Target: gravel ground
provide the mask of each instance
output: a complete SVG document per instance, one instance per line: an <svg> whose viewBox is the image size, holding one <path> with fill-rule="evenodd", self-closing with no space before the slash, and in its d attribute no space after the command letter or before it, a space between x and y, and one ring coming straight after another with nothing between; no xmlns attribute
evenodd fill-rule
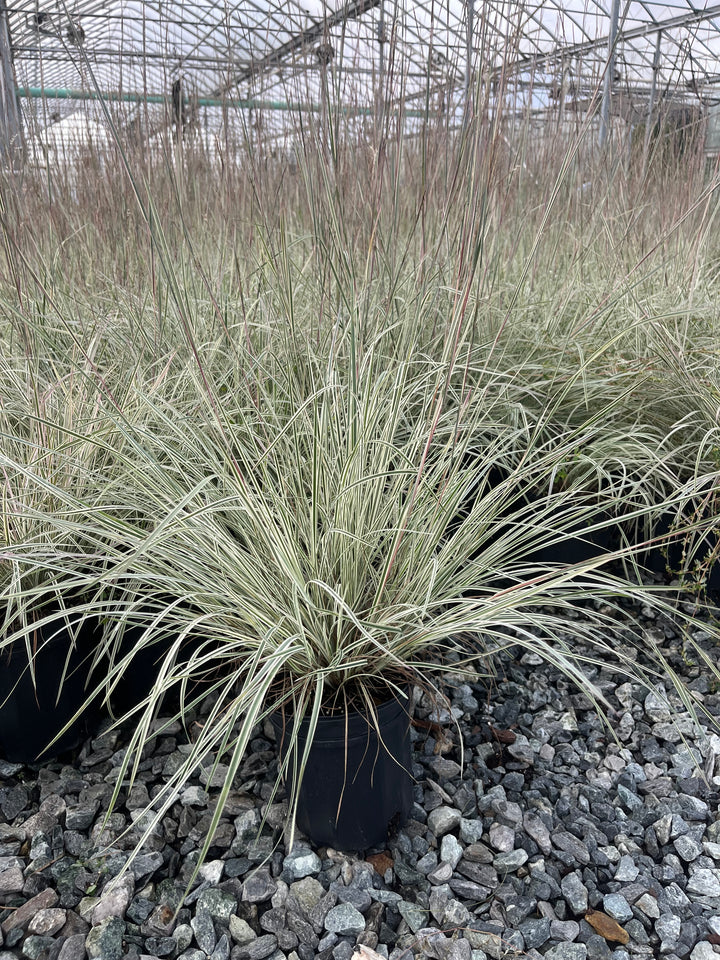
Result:
<svg viewBox="0 0 720 960"><path fill-rule="evenodd" d="M583 696L538 656L500 657L494 678L468 677L447 690L451 701L441 709L416 691L414 738L415 803L409 823L382 849L349 855L299 842L287 857L282 839L284 803L267 804L277 764L270 724L256 734L195 887L175 918L175 912L207 830L217 782L198 772L119 884L109 885L127 860L142 825L141 810L181 759L186 746L180 726L166 733L145 753L138 780L103 824L123 749L122 729L91 739L68 761L29 767L0 761L0 959L66 960L170 957L174 960L331 960L428 957L437 960L468 960L520 956L553 960L627 960L638 956L708 960L720 955L720 735L711 721L700 737L678 699L669 711L663 686L651 691L628 681L611 664L588 671L612 705L616 742ZM650 639L660 644L695 696L713 716L720 716L720 694L684 650L670 620L662 622L636 611ZM462 768L458 726L466 743Z"/></svg>

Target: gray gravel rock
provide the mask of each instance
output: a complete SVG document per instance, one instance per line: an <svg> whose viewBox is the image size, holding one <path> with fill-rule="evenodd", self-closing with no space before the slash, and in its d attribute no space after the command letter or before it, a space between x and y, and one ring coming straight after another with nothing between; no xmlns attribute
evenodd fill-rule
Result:
<svg viewBox="0 0 720 960"><path fill-rule="evenodd" d="M680 917L665 914L661 916L655 923L655 930L660 939L660 945L659 949L661 954L667 954L674 950L679 941L681 929L681 922Z"/></svg>
<svg viewBox="0 0 720 960"><path fill-rule="evenodd" d="M501 853L493 859L493 868L500 873L509 872L515 872L527 862L529 858L528 854L522 847L505 853Z"/></svg>
<svg viewBox="0 0 720 960"><path fill-rule="evenodd" d="M515 830L511 827L507 825L495 822L490 827L488 838L490 844L496 851L503 852L508 852L514 849L515 845Z"/></svg>
<svg viewBox="0 0 720 960"><path fill-rule="evenodd" d="M468 844L473 844L478 842L483 836L483 825L482 820L478 819L473 820L465 818L461 818L459 835L462 842Z"/></svg>
<svg viewBox="0 0 720 960"><path fill-rule="evenodd" d="M209 955L214 949L217 941L214 925L211 917L207 910L202 909L198 909L190 922L194 934L195 940L199 948Z"/></svg>
<svg viewBox="0 0 720 960"><path fill-rule="evenodd" d="M547 951L543 956L548 960L586 960L588 954L586 945L582 943L560 943Z"/></svg>
<svg viewBox="0 0 720 960"><path fill-rule="evenodd" d="M463 855L463 845L451 834L445 834L442 838L440 849L440 854L441 860L449 864L452 869L456 868Z"/></svg>
<svg viewBox="0 0 720 960"><path fill-rule="evenodd" d="M192 926L187 922L182 924L178 924L173 932L172 939L174 940L176 952L181 952L190 947L194 938L194 932Z"/></svg>
<svg viewBox="0 0 720 960"><path fill-rule="evenodd" d="M257 938L257 934L247 922L247 921L241 918L236 915L232 915L229 920L229 929L230 935L234 943L240 946L244 946Z"/></svg>
<svg viewBox="0 0 720 960"><path fill-rule="evenodd" d="M296 846L290 854L286 856L284 862L283 873L289 882L299 880L308 876L317 875L322 868L322 864L318 856L312 850Z"/></svg>
<svg viewBox="0 0 720 960"><path fill-rule="evenodd" d="M681 859L687 862L695 861L703 852L703 847L689 835L680 835L674 841L674 847Z"/></svg>
<svg viewBox="0 0 720 960"><path fill-rule="evenodd" d="M267 871L258 871L250 874L245 881L243 885L242 896L242 900L246 902L259 904L269 901L277 889L277 883L272 879Z"/></svg>
<svg viewBox="0 0 720 960"><path fill-rule="evenodd" d="M123 878L109 886L102 894L98 903L95 907L92 914L92 922L94 926L111 917L123 919L133 896L135 885L134 876L126 874Z"/></svg>
<svg viewBox="0 0 720 960"><path fill-rule="evenodd" d="M580 933L580 927L578 923L572 920L564 921L554 919L550 921L550 934L555 939L564 942L572 942L576 940Z"/></svg>
<svg viewBox="0 0 720 960"><path fill-rule="evenodd" d="M124 956L123 939L125 932L125 923L122 919L115 917L109 917L98 924L89 932L85 941L85 947L89 960L120 960Z"/></svg>
<svg viewBox="0 0 720 960"><path fill-rule="evenodd" d="M14 909L0 913L0 946L15 957L46 959L49 937L54 940L49 960L84 960L86 939L94 956L117 949L105 924L113 920L128 960L144 956L191 960L352 960L357 941L381 956L399 960L421 934L429 960L500 960L508 955L551 960L710 960L708 936L720 936L720 820L715 820L720 790L720 735L712 728L699 740L685 718L669 716L661 687L650 693L615 672L611 662L598 667L586 660L590 677L619 710L613 722L623 747L612 742L587 701L531 652L516 660L503 652L491 695L471 678L452 687L447 713L457 718L466 744L463 768L457 742L441 740L425 727L413 727L414 806L408 824L368 856L312 847L300 835L291 854L282 845L286 801L271 792L277 767L270 728L256 730L203 866L184 906L179 901L209 830L212 804L228 772L212 780L208 767L188 779L180 801L167 814L129 870L129 903L115 902L108 882L126 862L142 809L187 754L180 724L147 750L128 798L102 826L123 746L122 731L86 743L77 762L28 769L0 762L0 894ZM711 713L720 714L720 697L672 651L672 635L634 609L632 619L655 635L674 668L693 683ZM583 920L589 906L616 918L631 937L627 947L606 941ZM418 719L431 720L432 705L417 697ZM109 850L93 860L100 839ZM711 783L697 775L705 768Z"/></svg>
<svg viewBox="0 0 720 960"><path fill-rule="evenodd" d="M716 960L720 954L716 951L711 943L707 941L702 941L694 947L690 955L690 960Z"/></svg>
<svg viewBox="0 0 720 960"><path fill-rule="evenodd" d="M0 895L4 895L20 893L23 889L25 881L24 875L20 865L14 865L0 873Z"/></svg>
<svg viewBox="0 0 720 960"><path fill-rule="evenodd" d="M67 919L67 910L60 908L46 908L38 911L28 925L28 933L43 936L47 936L51 937L60 931L65 924Z"/></svg>
<svg viewBox="0 0 720 960"><path fill-rule="evenodd" d="M587 911L589 903L588 896L588 891L577 873L573 872L562 878L561 885L562 894L571 910L576 915L583 914Z"/></svg>
<svg viewBox="0 0 720 960"><path fill-rule="evenodd" d="M550 922L549 918L538 918L536 919L527 919L520 923L519 929L523 936L525 947L529 949L542 947L550 937Z"/></svg>
<svg viewBox="0 0 720 960"><path fill-rule="evenodd" d="M354 907L348 903L338 905L330 909L324 919L324 927L329 932L344 936L357 936L365 930L365 917Z"/></svg>
<svg viewBox="0 0 720 960"><path fill-rule="evenodd" d="M277 939L274 935L266 934L247 944L239 948L238 946L236 955L239 960L264 960L275 953L277 946Z"/></svg>
<svg viewBox="0 0 720 960"><path fill-rule="evenodd" d="M608 894L603 899L603 910L611 917L620 923L622 923L632 918L633 914L632 909L625 897L621 894Z"/></svg>
<svg viewBox="0 0 720 960"><path fill-rule="evenodd" d="M290 894L307 915L320 901L325 894L325 890L321 883L316 879L312 877L307 877L291 884L289 890Z"/></svg>
<svg viewBox="0 0 720 960"><path fill-rule="evenodd" d="M23 956L28 958L28 960L38 960L42 956L47 956L49 952L55 945L56 941L51 936L29 935L24 939L22 950Z"/></svg>
<svg viewBox="0 0 720 960"><path fill-rule="evenodd" d="M203 891L197 899L197 911L206 911L213 920L221 923L226 926L237 907L237 900L235 896L221 890L212 887Z"/></svg>
<svg viewBox="0 0 720 960"><path fill-rule="evenodd" d="M542 852L547 855L551 853L552 847L550 832L548 828L541 818L531 813L525 813L523 819L523 828L525 833L535 841Z"/></svg>
<svg viewBox="0 0 720 960"><path fill-rule="evenodd" d="M639 868L631 856L624 855L620 857L615 873L615 880L621 882L631 882L635 880L639 873Z"/></svg>
<svg viewBox="0 0 720 960"><path fill-rule="evenodd" d="M61 945L58 955L58 960L85 960L87 953L85 943L85 936L82 934L76 934L67 938Z"/></svg>
<svg viewBox="0 0 720 960"><path fill-rule="evenodd" d="M634 904L634 908L641 910L644 915L649 918L658 918L660 915L660 909L658 905L657 899L649 894L644 894L636 900Z"/></svg>

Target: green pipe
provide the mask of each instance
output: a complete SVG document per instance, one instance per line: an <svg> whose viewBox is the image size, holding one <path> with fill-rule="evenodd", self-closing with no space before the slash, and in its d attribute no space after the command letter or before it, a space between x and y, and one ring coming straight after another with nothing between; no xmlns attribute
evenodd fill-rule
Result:
<svg viewBox="0 0 720 960"><path fill-rule="evenodd" d="M121 102L155 104L172 104L172 96L168 94L147 94L136 92L117 92L113 91L101 93L91 90L38 87L18 87L17 94L20 98L90 101L103 100L107 102ZM208 97L199 97L191 102L201 107L227 107L248 110L275 110L297 112L321 112L321 105L310 103L306 104L267 100L245 99L236 100ZM342 107L342 112L348 115L375 116L375 109L371 107ZM419 110L402 110L404 116L416 118L425 118L426 112ZM190 104L190 99L184 98L185 104Z"/></svg>

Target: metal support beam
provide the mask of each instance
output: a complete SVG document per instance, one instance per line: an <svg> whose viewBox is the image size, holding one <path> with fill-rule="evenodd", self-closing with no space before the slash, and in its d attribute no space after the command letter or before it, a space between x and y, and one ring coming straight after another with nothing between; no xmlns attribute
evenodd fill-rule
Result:
<svg viewBox="0 0 720 960"><path fill-rule="evenodd" d="M348 20L358 18L368 11L378 6L381 0L351 0L347 4L325 18L316 22L264 56L252 62L250 66L236 73L232 80L211 92L210 97L220 97L238 85L281 65L290 55L324 36L329 29Z"/></svg>
<svg viewBox="0 0 720 960"><path fill-rule="evenodd" d="M110 91L101 93L91 90L61 88L19 87L16 95L21 98L70 100L77 101L97 101L172 105L172 94L147 94L139 92L124 92ZM322 104L252 99L232 99L217 97L197 97L191 102L199 107L220 107L244 110L271 110L289 112L316 113L322 112L323 108ZM338 109L346 116L374 116L374 107L345 106ZM406 110L393 112L401 112L403 116L418 118L426 118L426 110ZM185 97L184 104L189 105L190 101Z"/></svg>
<svg viewBox="0 0 720 960"><path fill-rule="evenodd" d="M474 0L466 0L466 58L465 81L465 103L464 116L465 122L470 121L472 114L472 99L473 95L472 72L473 47L474 31Z"/></svg>
<svg viewBox="0 0 720 960"><path fill-rule="evenodd" d="M598 137L598 143L601 149L605 146L608 137L610 121L610 111L615 63L615 53L618 31L620 7L620 0L613 0L611 12L610 27L608 37L608 51L603 84L603 89L600 116L600 125Z"/></svg>
<svg viewBox="0 0 720 960"><path fill-rule="evenodd" d="M15 169L21 164L24 155L22 129L22 120L16 92L9 25L5 0L0 0L0 166Z"/></svg>
<svg viewBox="0 0 720 960"><path fill-rule="evenodd" d="M386 70L385 59L385 45L387 39L385 33L384 0L380 0L379 5L379 15L377 31L378 49L378 74L377 105L376 112L378 129L381 129L384 117L385 107L385 87L386 83L385 74Z"/></svg>
<svg viewBox="0 0 720 960"><path fill-rule="evenodd" d="M501 75L507 76L525 73L533 74L566 58L580 58L589 53L609 46L609 36L603 36L573 44L561 45L546 53L522 56L493 70L490 75L491 80ZM616 32L616 44L653 35L660 30L669 30L697 25L720 17L720 3L672 17ZM427 97L427 90L404 97L404 103ZM456 86L460 85L462 79L457 79Z"/></svg>
<svg viewBox="0 0 720 960"><path fill-rule="evenodd" d="M650 90L643 148L643 176L646 170L650 144L652 117L655 103L657 87L657 81L661 59L661 53L662 31L658 31L652 69L652 81Z"/></svg>
<svg viewBox="0 0 720 960"><path fill-rule="evenodd" d="M692 26L720 17L720 3L673 17L646 23L641 26L626 29L617 32L616 43L638 39L651 36L659 30L663 31ZM562 57L578 57L609 45L609 35L569 45L559 46L551 52L520 58L510 66L517 72L527 69L537 69Z"/></svg>

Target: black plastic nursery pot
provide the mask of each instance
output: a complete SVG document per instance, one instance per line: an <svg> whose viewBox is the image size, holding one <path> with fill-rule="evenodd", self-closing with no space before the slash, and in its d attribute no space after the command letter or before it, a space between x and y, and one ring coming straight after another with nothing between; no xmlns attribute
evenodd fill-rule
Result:
<svg viewBox="0 0 720 960"><path fill-rule="evenodd" d="M389 835L407 820L413 803L409 702L395 698L377 707L376 718L380 739L373 718L363 713L319 717L298 797L297 826L316 846L328 846L342 850L362 850L386 843ZM277 713L272 719L282 759L287 755L293 722L290 716ZM292 778L293 760L299 764L307 739L308 719L300 724L294 757L290 758L288 778Z"/></svg>
<svg viewBox="0 0 720 960"><path fill-rule="evenodd" d="M679 577L688 585L695 583L705 590L709 599L716 603L720 600L720 559L718 559L718 538L720 534L716 531L704 533L695 543L692 538L687 543L681 534L674 534L679 522L677 515L672 513L664 513L656 523L651 540L658 541L637 552L637 559L649 571L667 581ZM638 536L636 531L630 531L627 536L637 542ZM691 555L689 562L685 554Z"/></svg>
<svg viewBox="0 0 720 960"><path fill-rule="evenodd" d="M148 607L139 609L133 621L127 623L110 659L111 664L116 664L132 653L130 663L117 678L109 699L113 716L121 717L137 708L152 690L166 656L178 639L177 628L169 629L163 623L163 617L158 615L157 608ZM162 702L165 709L176 710L180 704L180 685L175 683L163 697ZM196 637L190 635L184 638L180 646L180 655L187 658L201 643ZM163 629L146 640L147 627ZM168 603L173 603L173 598L167 597ZM195 689L191 683L190 690Z"/></svg>
<svg viewBox="0 0 720 960"><path fill-rule="evenodd" d="M170 645L170 640L157 640L145 645L139 645L131 660L129 668L122 673L110 696L110 705L114 716L121 717L137 707L149 694L157 678L160 664L164 658ZM140 626L132 626L126 630L118 651L118 659L123 658L137 645L141 643L145 628ZM172 698L163 700L168 706L172 706Z"/></svg>
<svg viewBox="0 0 720 960"><path fill-rule="evenodd" d="M542 565L559 563L567 566L591 562L612 549L611 525L588 531L583 523L574 523L558 532L556 543L551 543L530 551L527 558L528 562ZM542 521L541 527L551 529L555 526L552 515ZM609 519L609 515L604 512L593 518L593 523Z"/></svg>
<svg viewBox="0 0 720 960"><path fill-rule="evenodd" d="M34 657L35 683L29 669L27 648L23 642L14 643L9 649L0 652L0 756L11 762L31 762L49 760L76 747L86 738L98 716L95 709L85 710L48 749L50 743L82 706L87 696L86 684L88 680L95 638L96 620L74 621L71 631L61 618L54 622L38 626L30 636Z"/></svg>

